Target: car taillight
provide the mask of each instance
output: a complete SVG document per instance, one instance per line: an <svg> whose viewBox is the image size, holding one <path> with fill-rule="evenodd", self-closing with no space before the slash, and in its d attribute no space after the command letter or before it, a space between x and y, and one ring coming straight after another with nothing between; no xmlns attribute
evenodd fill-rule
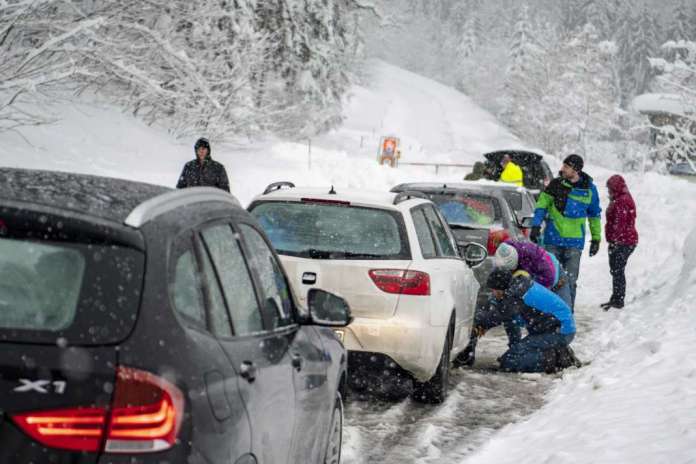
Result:
<svg viewBox="0 0 696 464"><path fill-rule="evenodd" d="M114 453L151 452L167 449L174 445L183 418L184 406L183 394L176 386L164 379L147 372L125 367L119 367L105 446L105 451Z"/></svg>
<svg viewBox="0 0 696 464"><path fill-rule="evenodd" d="M181 425L184 409L184 400L182 392L174 385L166 380L144 371L126 367L118 367L114 395L111 408L85 408L81 407L17 414L11 417L24 432L43 445L55 448L93 452L100 451L104 442L104 451L112 453L140 453L160 451L170 448L174 445Z"/></svg>
<svg viewBox="0 0 696 464"><path fill-rule="evenodd" d="M499 245L506 240L508 240L510 237L508 233L505 229L501 229L497 230L490 230L489 233L487 243L487 251L489 256L493 256L496 252Z"/></svg>
<svg viewBox="0 0 696 464"><path fill-rule="evenodd" d="M428 274L424 272L398 269L375 269L369 271L369 275L378 288L385 292L389 293L409 295L430 295L430 279Z"/></svg>
<svg viewBox="0 0 696 464"><path fill-rule="evenodd" d="M48 447L93 452L99 451L102 442L106 417L106 408L75 408L73 409L61 409L12 415L12 418L21 429L36 441Z"/></svg>

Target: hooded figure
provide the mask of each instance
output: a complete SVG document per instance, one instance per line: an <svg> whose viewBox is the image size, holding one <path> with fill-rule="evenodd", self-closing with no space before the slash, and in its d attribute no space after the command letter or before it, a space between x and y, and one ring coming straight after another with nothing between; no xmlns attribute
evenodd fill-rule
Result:
<svg viewBox="0 0 696 464"><path fill-rule="evenodd" d="M464 180L469 181L474 181L479 180L485 178L485 174L486 168L485 163L478 161L474 163L472 172L468 174L464 178Z"/></svg>
<svg viewBox="0 0 696 464"><path fill-rule="evenodd" d="M208 140L204 138L199 138L194 145L194 151L197 158L186 163L180 177L176 187L180 189L189 187L204 186L215 187L230 192L229 183L225 168L222 164L212 160L210 145Z"/></svg>
<svg viewBox="0 0 696 464"><path fill-rule="evenodd" d="M609 191L610 201L606 211L605 237L608 243L609 261L613 284L612 296L608 302L601 305L605 310L623 307L626 289L625 268L629 257L638 243L638 234L635 226L636 216L636 206L624 179L619 175L614 175L606 182Z"/></svg>

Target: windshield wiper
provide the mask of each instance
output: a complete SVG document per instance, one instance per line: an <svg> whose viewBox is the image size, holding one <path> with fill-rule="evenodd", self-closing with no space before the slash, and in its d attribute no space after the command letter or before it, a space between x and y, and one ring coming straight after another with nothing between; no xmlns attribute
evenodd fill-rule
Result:
<svg viewBox="0 0 696 464"><path fill-rule="evenodd" d="M343 259L356 258L377 259L382 257L383 255L364 253L358 253L346 251L334 250L323 250L311 248L306 250L302 253L307 255L313 259Z"/></svg>
<svg viewBox="0 0 696 464"><path fill-rule="evenodd" d="M449 223L451 224L448 224L451 229L458 229L475 230L481 228L470 225L462 224L455 224Z"/></svg>

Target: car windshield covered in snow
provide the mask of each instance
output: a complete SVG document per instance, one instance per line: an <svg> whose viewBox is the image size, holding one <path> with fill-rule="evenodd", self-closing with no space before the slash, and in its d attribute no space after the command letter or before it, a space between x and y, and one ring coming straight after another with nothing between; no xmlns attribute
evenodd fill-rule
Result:
<svg viewBox="0 0 696 464"><path fill-rule="evenodd" d="M454 225L488 226L500 223L501 219L491 197L482 196L459 192L455 193L429 194L429 197L439 208L448 223Z"/></svg>
<svg viewBox="0 0 696 464"><path fill-rule="evenodd" d="M398 212L374 208L307 202L263 202L256 205L251 212L259 221L279 254L316 259L362 259L395 260L410 259L410 252L402 219Z"/></svg>

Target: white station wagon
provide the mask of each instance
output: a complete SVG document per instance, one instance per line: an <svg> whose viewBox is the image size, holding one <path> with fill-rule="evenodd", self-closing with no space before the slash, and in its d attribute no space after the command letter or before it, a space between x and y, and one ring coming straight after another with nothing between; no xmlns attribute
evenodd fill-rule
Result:
<svg viewBox="0 0 696 464"><path fill-rule="evenodd" d="M304 303L309 289L319 287L338 294L348 301L354 320L347 328L337 331L349 352L349 374L353 388L377 383L380 394L403 385L403 381L413 382L412 395L415 400L439 403L446 398L450 360L467 346L479 286L470 267L478 264L486 258L485 248L475 244L458 249L454 237L434 204L417 192L396 193L349 190L295 188L290 182L278 182L268 186L263 194L253 200L248 209L258 219L277 251L299 300Z"/></svg>

